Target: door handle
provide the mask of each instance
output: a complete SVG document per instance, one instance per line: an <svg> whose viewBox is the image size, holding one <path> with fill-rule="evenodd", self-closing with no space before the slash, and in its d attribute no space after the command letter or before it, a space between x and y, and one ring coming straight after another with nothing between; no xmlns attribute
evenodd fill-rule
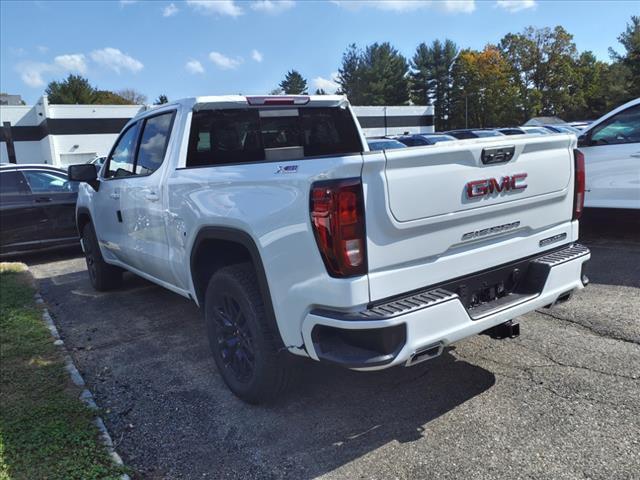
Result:
<svg viewBox="0 0 640 480"><path fill-rule="evenodd" d="M113 192L115 193L111 193L110 196L112 199L116 200L120 198L120 195L121 194Z"/></svg>
<svg viewBox="0 0 640 480"><path fill-rule="evenodd" d="M36 203L47 203L52 201L52 198L50 197L39 197L35 198L35 200Z"/></svg>
<svg viewBox="0 0 640 480"><path fill-rule="evenodd" d="M148 201L155 202L159 200L159 196L154 192L146 192L145 195L145 197Z"/></svg>
<svg viewBox="0 0 640 480"><path fill-rule="evenodd" d="M637 153L634 153L630 155L631 157L640 158L640 152L635 152Z"/></svg>

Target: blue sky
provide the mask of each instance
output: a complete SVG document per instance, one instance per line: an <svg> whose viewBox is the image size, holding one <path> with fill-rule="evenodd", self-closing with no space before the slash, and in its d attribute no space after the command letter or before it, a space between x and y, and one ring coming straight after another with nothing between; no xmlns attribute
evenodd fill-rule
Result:
<svg viewBox="0 0 640 480"><path fill-rule="evenodd" d="M69 73L80 73L100 88L114 90L133 88L147 95L151 101L163 92L171 99L196 95L241 93L246 94L266 93L276 87L288 69L296 68L309 80L311 90L321 86L330 91L334 85L332 77L339 68L341 56L348 44L354 42L362 46L374 42L389 41L409 58L420 42L449 38L462 47L481 48L487 43L496 42L506 33L520 31L529 24L538 27L561 25L573 34L579 50L592 50L601 60L608 60L607 47L621 48L616 39L632 15L640 13L637 1L466 0L420 1L333 1L277 0L246 1L221 0L212 2L199 0L181 1L1 1L0 5L0 91L22 95L28 103L34 103L50 80L63 78Z"/></svg>

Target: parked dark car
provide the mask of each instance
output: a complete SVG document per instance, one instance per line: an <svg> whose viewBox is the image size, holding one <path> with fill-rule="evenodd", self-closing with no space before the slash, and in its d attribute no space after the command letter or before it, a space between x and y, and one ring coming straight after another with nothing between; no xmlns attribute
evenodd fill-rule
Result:
<svg viewBox="0 0 640 480"><path fill-rule="evenodd" d="M78 244L78 238L75 222L75 208L77 196L78 183L69 181L66 171L45 165L25 165L5 164L0 167L0 255L54 247Z"/></svg>
<svg viewBox="0 0 640 480"><path fill-rule="evenodd" d="M409 147L425 145L433 145L440 142L456 140L457 139L452 136L440 133L428 133L426 134L421 134L403 135L395 138L395 139Z"/></svg>
<svg viewBox="0 0 640 480"><path fill-rule="evenodd" d="M394 139L384 138L378 138L374 139L368 139L367 142L370 150L373 151L402 148L406 148L406 145Z"/></svg>
<svg viewBox="0 0 640 480"><path fill-rule="evenodd" d="M465 139L480 138L498 136L502 136L504 134L494 129L460 129L443 132L458 139Z"/></svg>

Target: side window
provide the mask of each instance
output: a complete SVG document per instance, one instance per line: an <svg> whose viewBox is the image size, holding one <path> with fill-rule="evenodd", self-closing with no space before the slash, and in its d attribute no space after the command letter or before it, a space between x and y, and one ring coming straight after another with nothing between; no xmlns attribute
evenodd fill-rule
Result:
<svg viewBox="0 0 640 480"><path fill-rule="evenodd" d="M172 127L175 112L168 112L163 114L151 117L145 121L138 151L135 167L135 174L140 175L147 175L152 173L159 168L164 159Z"/></svg>
<svg viewBox="0 0 640 480"><path fill-rule="evenodd" d="M605 145L635 143L640 143L640 104L620 112L601 124L594 128L591 134L591 145Z"/></svg>
<svg viewBox="0 0 640 480"><path fill-rule="evenodd" d="M0 172L0 196L18 195L30 193L26 181L21 172L13 171L6 171L4 172Z"/></svg>
<svg viewBox="0 0 640 480"><path fill-rule="evenodd" d="M105 178L115 178L133 175L134 171L134 155L139 125L140 124L136 123L128 128L119 139L111 154L107 160L107 167L104 172Z"/></svg>
<svg viewBox="0 0 640 480"><path fill-rule="evenodd" d="M259 161L265 158L264 151L262 147L258 111L246 109L230 109L228 110L213 110L194 112L192 122L187 160L187 166L197 166Z"/></svg>
<svg viewBox="0 0 640 480"><path fill-rule="evenodd" d="M25 170L23 173L26 178L32 193L36 194L43 193L65 193L77 191L78 187L77 182L69 182L65 175L54 172L39 170Z"/></svg>

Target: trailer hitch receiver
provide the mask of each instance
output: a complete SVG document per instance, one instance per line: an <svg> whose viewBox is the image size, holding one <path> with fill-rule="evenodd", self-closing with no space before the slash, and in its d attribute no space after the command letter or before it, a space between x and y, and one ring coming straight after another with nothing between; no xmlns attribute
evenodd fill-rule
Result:
<svg viewBox="0 0 640 480"><path fill-rule="evenodd" d="M520 327L519 323L518 323L511 320L495 326L481 333L491 336L491 338L498 339L517 338L520 334Z"/></svg>

